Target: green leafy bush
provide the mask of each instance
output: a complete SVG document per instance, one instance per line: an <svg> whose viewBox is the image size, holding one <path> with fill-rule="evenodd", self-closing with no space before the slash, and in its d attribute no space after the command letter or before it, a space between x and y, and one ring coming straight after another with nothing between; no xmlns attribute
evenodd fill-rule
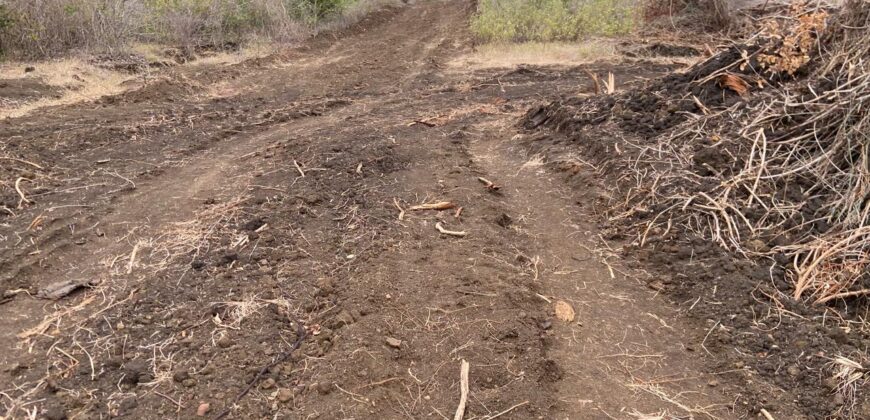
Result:
<svg viewBox="0 0 870 420"><path fill-rule="evenodd" d="M638 15L637 0L481 0L478 12L472 20L472 31L484 41L538 41L575 40L588 35L614 35L630 32L635 26Z"/></svg>

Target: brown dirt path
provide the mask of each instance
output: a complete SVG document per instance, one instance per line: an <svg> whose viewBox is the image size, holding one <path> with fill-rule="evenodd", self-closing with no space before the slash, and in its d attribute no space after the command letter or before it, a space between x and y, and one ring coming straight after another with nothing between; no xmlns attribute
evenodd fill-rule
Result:
<svg viewBox="0 0 870 420"><path fill-rule="evenodd" d="M0 288L9 297L0 307L0 398L7 418L191 418L207 403L212 417L227 408L232 418L451 418L459 400L459 360L471 362L470 396L465 418L674 418L736 418L754 416L764 407L782 418L800 418L782 393L742 372L709 372L703 344L710 327L688 321L632 275L603 244L588 208L532 158L513 148L514 123L528 105L545 97L588 90L585 70L613 71L626 86L669 69L655 64L501 69L450 69L446 63L471 49L466 27L472 2L436 0L386 10L335 36L324 36L280 56L227 68L181 71L144 89L101 101L50 110L2 124L3 152L41 165L41 170L3 163L2 179L31 178L34 203L17 210L17 194L5 189L2 198L15 215L0 219ZM47 285L67 279L100 281L57 302L31 297ZM412 212L410 205L443 200L455 202L463 211ZM553 318L552 301L569 301L578 315L570 324ZM468 233L462 238L438 234L437 224ZM476 178L485 177L503 187L498 192L487 190ZM302 347L285 355L299 339Z"/></svg>

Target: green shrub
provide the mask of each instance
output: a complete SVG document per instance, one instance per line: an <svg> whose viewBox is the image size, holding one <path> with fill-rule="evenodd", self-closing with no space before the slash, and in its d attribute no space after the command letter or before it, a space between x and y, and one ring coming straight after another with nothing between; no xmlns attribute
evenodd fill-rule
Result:
<svg viewBox="0 0 870 420"><path fill-rule="evenodd" d="M630 32L635 26L637 15L636 0L481 0L478 12L472 20L472 31L484 41L538 41L575 40L588 35L615 35Z"/></svg>

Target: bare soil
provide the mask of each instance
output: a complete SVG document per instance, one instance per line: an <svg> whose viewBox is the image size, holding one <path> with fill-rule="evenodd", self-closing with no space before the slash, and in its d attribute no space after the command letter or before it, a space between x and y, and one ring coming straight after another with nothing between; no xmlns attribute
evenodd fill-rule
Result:
<svg viewBox="0 0 870 420"><path fill-rule="evenodd" d="M466 419L591 418L757 418L762 409L777 418L815 417L816 412L785 384L741 361L721 357L734 342L712 332L715 325L651 288L646 267L607 244L608 226L599 224L600 173L545 164L516 125L527 109L539 103L593 92L588 73L614 74L623 90L672 71L674 66L634 58L572 67L459 68L448 64L474 48L466 27L474 2L435 0L382 10L343 32L322 35L293 50L231 66L172 67L140 89L88 103L39 110L28 116L0 121L0 398L7 418L239 418L452 418L460 400L460 360L471 364ZM445 211L413 211L413 205L446 201L457 206ZM569 303L577 317L567 321L555 317L554 303ZM47 299L58 285L76 289L55 300ZM441 234L436 226L466 235Z"/></svg>

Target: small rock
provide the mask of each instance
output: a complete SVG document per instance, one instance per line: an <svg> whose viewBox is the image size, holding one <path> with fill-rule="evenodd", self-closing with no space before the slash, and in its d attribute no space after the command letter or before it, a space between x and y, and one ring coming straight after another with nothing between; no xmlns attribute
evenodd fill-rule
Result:
<svg viewBox="0 0 870 420"><path fill-rule="evenodd" d="M52 405L47 408L44 414L45 420L67 420L67 414L63 408L57 405Z"/></svg>
<svg viewBox="0 0 870 420"><path fill-rule="evenodd" d="M318 384L317 389L318 393L322 394L320 395L325 395L329 394L333 390L333 386L330 383L324 382Z"/></svg>
<svg viewBox="0 0 870 420"><path fill-rule="evenodd" d="M196 385L196 380L192 378L189 378L182 381L183 386L190 388Z"/></svg>
<svg viewBox="0 0 870 420"><path fill-rule="evenodd" d="M318 290L316 294L318 296L328 296L333 293L334 287L334 281L330 278L321 278L316 281L316 286Z"/></svg>
<svg viewBox="0 0 870 420"><path fill-rule="evenodd" d="M196 415L200 417L204 417L210 410L210 404L206 402L201 402L198 407L196 413Z"/></svg>
<svg viewBox="0 0 870 420"><path fill-rule="evenodd" d="M660 292L664 290L665 286L663 282L659 280L653 280L647 284L648 287L652 289Z"/></svg>
<svg viewBox="0 0 870 420"><path fill-rule="evenodd" d="M276 397L280 402L284 403L290 401L293 397L293 390L288 388L279 388L277 392Z"/></svg>
<svg viewBox="0 0 870 420"><path fill-rule="evenodd" d="M796 365L791 365L793 366L789 366L787 369L788 374L792 376L797 376L800 372L800 368Z"/></svg>
<svg viewBox="0 0 870 420"><path fill-rule="evenodd" d="M501 215L496 218L495 223L501 227L506 228L510 227L513 223L513 219L509 216L506 214L502 213Z"/></svg>
<svg viewBox="0 0 870 420"><path fill-rule="evenodd" d="M184 370L179 370L173 373L173 380L176 382L183 382L191 377L188 371Z"/></svg>
<svg viewBox="0 0 870 420"><path fill-rule="evenodd" d="M138 402L136 398L135 397L133 398L128 398L122 401L119 405L119 409L123 412L127 412L132 410L138 407Z"/></svg>
<svg viewBox="0 0 870 420"><path fill-rule="evenodd" d="M549 320L549 319L540 323L540 327L544 330L549 330L552 326L552 320Z"/></svg>
<svg viewBox="0 0 870 420"><path fill-rule="evenodd" d="M389 337L384 338L386 339L386 344L391 347L393 348L400 349L403 343L401 340L391 337L387 336Z"/></svg>
<svg viewBox="0 0 870 420"><path fill-rule="evenodd" d="M342 310L336 317L335 324L336 328L339 328L348 325L352 324L354 321L354 317L346 310Z"/></svg>
<svg viewBox="0 0 870 420"><path fill-rule="evenodd" d="M198 271L203 269L204 268L206 264L201 260L195 260L191 262L191 268Z"/></svg>
<svg viewBox="0 0 870 420"><path fill-rule="evenodd" d="M763 253L770 251L770 249L767 244L763 241L759 239L755 239L748 241L747 246L748 249L754 252Z"/></svg>
<svg viewBox="0 0 870 420"><path fill-rule="evenodd" d="M719 385L719 381L717 380L710 380L712 381L708 382L708 386L713 387L717 387Z"/></svg>
<svg viewBox="0 0 870 420"><path fill-rule="evenodd" d="M274 379L272 378L268 378L260 384L260 388L264 390L268 390L274 388L276 383Z"/></svg>
<svg viewBox="0 0 870 420"><path fill-rule="evenodd" d="M221 348L227 348L231 347L234 343L228 336L224 336L219 339L218 338L217 345Z"/></svg>
<svg viewBox="0 0 870 420"><path fill-rule="evenodd" d="M236 252L232 251L228 251L222 255L221 260L224 265L228 265L235 261L239 260L239 254Z"/></svg>
<svg viewBox="0 0 870 420"><path fill-rule="evenodd" d="M28 66L24 68L24 73L30 73L35 71L36 69L36 68L32 66Z"/></svg>

